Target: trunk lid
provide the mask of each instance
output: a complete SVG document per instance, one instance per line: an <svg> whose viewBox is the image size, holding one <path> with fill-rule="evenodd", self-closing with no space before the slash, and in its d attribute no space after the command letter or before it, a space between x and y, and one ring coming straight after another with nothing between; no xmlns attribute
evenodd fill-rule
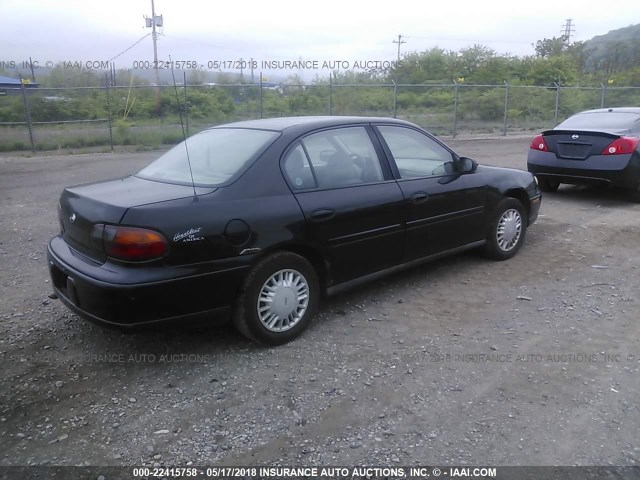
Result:
<svg viewBox="0 0 640 480"><path fill-rule="evenodd" d="M601 132L591 131L561 130L549 130L542 133L549 150L561 158L573 160L584 160L593 155L600 155L611 142L629 131L605 131Z"/></svg>
<svg viewBox="0 0 640 480"><path fill-rule="evenodd" d="M102 243L102 230L94 227L98 224L119 224L129 208L193 196L194 190L191 185L178 185L142 179L134 176L125 178L66 188L60 197L59 216L63 238L72 248L93 260L102 263L106 259ZM198 195L212 192L216 188L207 188L195 187Z"/></svg>

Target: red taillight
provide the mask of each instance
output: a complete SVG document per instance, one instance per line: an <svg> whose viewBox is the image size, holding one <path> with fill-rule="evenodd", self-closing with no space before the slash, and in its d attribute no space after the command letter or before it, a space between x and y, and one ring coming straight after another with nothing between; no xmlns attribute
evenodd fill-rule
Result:
<svg viewBox="0 0 640 480"><path fill-rule="evenodd" d="M629 154L634 152L637 147L640 140L639 138L631 137L620 137L612 142L602 151L601 155L608 155Z"/></svg>
<svg viewBox="0 0 640 480"><path fill-rule="evenodd" d="M541 151L548 151L548 148L545 140L542 134L540 134L535 136L531 143L530 148L533 149Z"/></svg>
<svg viewBox="0 0 640 480"><path fill-rule="evenodd" d="M104 225L103 241L104 247L107 256L126 261L146 261L162 257L167 252L168 246L167 241L162 234L155 231L139 228Z"/></svg>

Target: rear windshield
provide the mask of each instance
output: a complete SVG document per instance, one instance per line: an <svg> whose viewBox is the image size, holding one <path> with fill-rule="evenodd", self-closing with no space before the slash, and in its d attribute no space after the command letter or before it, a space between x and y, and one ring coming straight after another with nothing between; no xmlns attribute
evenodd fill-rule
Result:
<svg viewBox="0 0 640 480"><path fill-rule="evenodd" d="M187 156L187 148L193 174L193 182L200 186L217 186L225 183L244 172L265 150L279 135L278 132L262 130L230 128L218 128L204 131L189 138L185 141L177 145L139 172L137 176L147 179L170 183L184 184L191 185L191 178Z"/></svg>
<svg viewBox="0 0 640 480"><path fill-rule="evenodd" d="M562 130L576 130L580 129L593 130L616 130L631 129L640 118L640 114L625 112L598 112L594 113L585 113L574 115L558 125L555 129Z"/></svg>

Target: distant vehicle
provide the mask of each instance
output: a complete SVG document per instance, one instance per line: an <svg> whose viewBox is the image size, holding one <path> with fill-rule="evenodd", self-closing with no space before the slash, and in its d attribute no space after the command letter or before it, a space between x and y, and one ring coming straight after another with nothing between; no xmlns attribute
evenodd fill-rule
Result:
<svg viewBox="0 0 640 480"><path fill-rule="evenodd" d="M584 111L572 116L554 128L534 137L529 150L527 164L528 170L538 178L541 191L556 191L561 183L574 184L608 184L638 191L640 184L640 108L628 108L613 108Z"/></svg>
<svg viewBox="0 0 640 480"><path fill-rule="evenodd" d="M534 176L525 171L480 166L472 159L460 157L438 140L414 124L394 119L350 117L289 117L241 122L211 128L189 138L131 177L64 189L59 202L60 233L49 242L48 261L54 291L70 309L94 322L123 327L190 318L210 318L213 313L232 312L235 325L247 337L266 344L281 344L297 336L307 327L323 293L330 294L419 263L472 248L482 248L488 256L500 260L511 258L523 244L527 227L537 218L541 197Z"/></svg>

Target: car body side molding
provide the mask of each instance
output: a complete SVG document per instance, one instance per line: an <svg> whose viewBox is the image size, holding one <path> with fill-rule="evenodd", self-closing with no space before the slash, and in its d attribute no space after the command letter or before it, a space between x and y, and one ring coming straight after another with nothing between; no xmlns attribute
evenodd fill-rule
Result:
<svg viewBox="0 0 640 480"><path fill-rule="evenodd" d="M383 277L391 274L417 266L424 263L427 263L440 258L449 256L464 251L481 247L486 244L486 240L479 240L465 245L407 262L351 280L326 288L326 295L331 296L349 290L358 286Z"/></svg>

